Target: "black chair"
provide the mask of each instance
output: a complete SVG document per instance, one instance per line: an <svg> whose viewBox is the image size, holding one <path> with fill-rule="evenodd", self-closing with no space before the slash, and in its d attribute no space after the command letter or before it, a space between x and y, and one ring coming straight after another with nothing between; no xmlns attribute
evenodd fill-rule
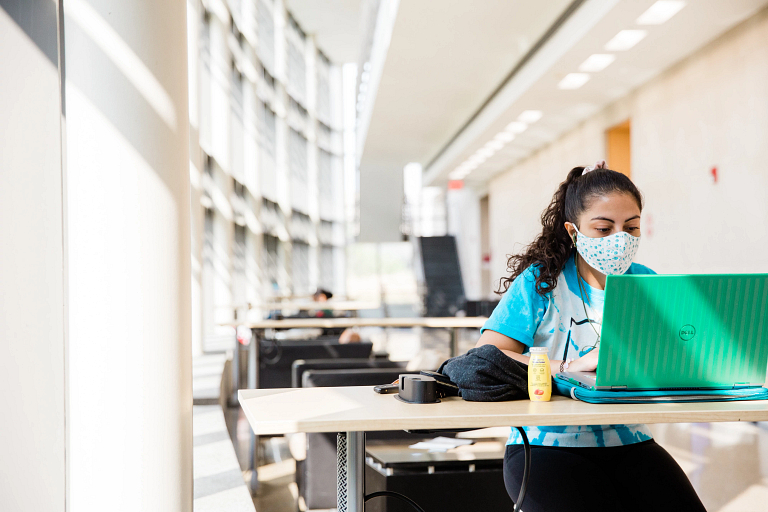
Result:
<svg viewBox="0 0 768 512"><path fill-rule="evenodd" d="M495 308L498 304L500 300L481 300L479 301L467 301L465 307L466 316L471 317L479 316L488 317L492 314Z"/></svg>
<svg viewBox="0 0 768 512"><path fill-rule="evenodd" d="M294 361L301 359L306 360L327 359L370 358L373 344L368 342L340 344L337 339L331 340L325 339L303 340L267 340L261 340L259 358L258 387L262 389L291 387L292 366Z"/></svg>
<svg viewBox="0 0 768 512"><path fill-rule="evenodd" d="M403 373L406 366L406 362L393 361L386 359L323 359L297 360L293 362L292 369L292 387L302 387L302 380L304 372L311 370L359 370L368 368L373 369L377 368L382 369L400 369Z"/></svg>

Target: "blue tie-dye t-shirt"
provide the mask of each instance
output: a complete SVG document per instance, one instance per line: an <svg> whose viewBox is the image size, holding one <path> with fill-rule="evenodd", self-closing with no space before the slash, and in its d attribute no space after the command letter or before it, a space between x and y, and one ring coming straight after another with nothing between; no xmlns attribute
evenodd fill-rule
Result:
<svg viewBox="0 0 768 512"><path fill-rule="evenodd" d="M527 347L523 354L528 355L530 346L541 346L549 348L549 359L560 360L565 358L566 345L568 345L567 357L572 360L582 356L593 349L601 328L604 299L604 291L591 287L582 280L585 295L583 304L580 294L574 257L570 257L558 279L555 288L543 297L536 292L535 281L538 270L534 267L530 267L514 280L483 328L492 330L521 342ZM650 431L645 424L627 425L545 426L524 428L532 445L551 446L584 447L619 446L645 441L652 438ZM633 263L625 274L654 274L652 270L642 265ZM522 444L522 436L513 428L507 444ZM592 326L585 316L585 305Z"/></svg>

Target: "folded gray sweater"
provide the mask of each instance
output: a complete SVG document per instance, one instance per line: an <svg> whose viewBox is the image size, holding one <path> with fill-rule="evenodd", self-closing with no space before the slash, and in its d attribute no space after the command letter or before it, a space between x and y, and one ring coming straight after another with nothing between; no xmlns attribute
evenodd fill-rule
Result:
<svg viewBox="0 0 768 512"><path fill-rule="evenodd" d="M522 399L528 397L527 385L528 379L527 365L511 358L506 355L494 345L484 345L470 350L465 354L446 360L437 371L447 376L459 389L459 396L468 401L501 401Z"/></svg>

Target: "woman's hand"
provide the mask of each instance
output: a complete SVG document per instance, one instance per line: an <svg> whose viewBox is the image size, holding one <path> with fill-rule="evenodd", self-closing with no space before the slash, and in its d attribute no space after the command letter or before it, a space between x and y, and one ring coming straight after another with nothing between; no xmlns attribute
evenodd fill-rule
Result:
<svg viewBox="0 0 768 512"><path fill-rule="evenodd" d="M599 349L595 348L588 353L572 362L569 366L569 371L574 371L585 372L596 371L598 361Z"/></svg>

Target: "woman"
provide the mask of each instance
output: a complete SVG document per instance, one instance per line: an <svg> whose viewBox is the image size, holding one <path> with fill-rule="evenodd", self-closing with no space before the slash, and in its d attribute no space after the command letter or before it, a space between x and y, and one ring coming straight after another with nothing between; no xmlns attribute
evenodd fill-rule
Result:
<svg viewBox="0 0 768 512"><path fill-rule="evenodd" d="M647 274L653 271L632 261L639 245L642 195L627 176L605 168L605 162L600 161L593 167L577 167L571 170L542 215L542 232L522 254L511 256L508 261L509 276L501 281L502 299L485 325L477 346L492 344L514 359L527 363L530 346L548 347L553 375L559 371L595 371L597 364L606 274ZM686 476L671 456L654 441L646 424L544 427L525 427L532 448L531 477L524 505L526 512L607 511L704 511L703 506ZM515 500L520 490L524 460L522 437L513 429L507 444L504 466L505 485L510 496Z"/></svg>

